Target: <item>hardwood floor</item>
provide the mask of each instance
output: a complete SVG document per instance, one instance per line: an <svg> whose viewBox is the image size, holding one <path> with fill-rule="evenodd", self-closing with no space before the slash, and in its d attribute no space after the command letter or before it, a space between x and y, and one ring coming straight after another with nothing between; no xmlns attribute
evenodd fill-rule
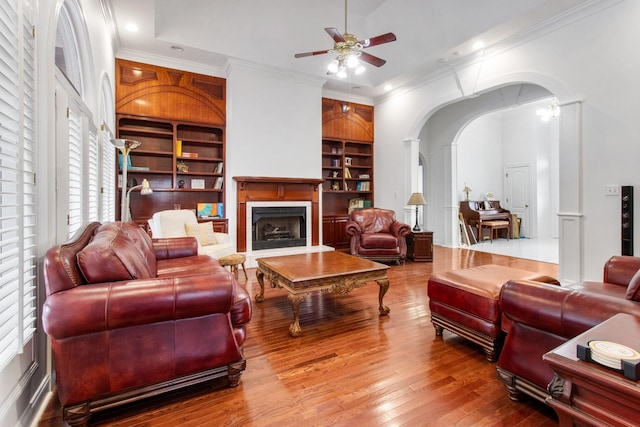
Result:
<svg viewBox="0 0 640 427"><path fill-rule="evenodd" d="M430 319L427 294L427 280L430 273L488 264L499 264L557 276L557 265L462 249L434 247L434 263L407 263L403 266L390 266L390 286L384 301L391 308L390 316L380 317L378 313L378 286L373 283L346 295L312 294L300 305L301 338L289 338L288 327L292 318L291 308L283 289L266 288L264 303L255 304L245 347L247 367L237 388L196 387L93 415L91 426L289 426L558 426L557 419L551 409L536 401L511 402L496 375L495 364L487 362L481 348L446 331L443 338L436 338ZM37 426L63 426L59 404L54 393ZM260 289L252 268L246 285L253 296Z"/></svg>

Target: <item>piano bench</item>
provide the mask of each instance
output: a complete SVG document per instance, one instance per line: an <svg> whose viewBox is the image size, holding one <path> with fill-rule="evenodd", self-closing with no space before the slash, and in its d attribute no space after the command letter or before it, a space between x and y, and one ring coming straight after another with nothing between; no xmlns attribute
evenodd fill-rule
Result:
<svg viewBox="0 0 640 427"><path fill-rule="evenodd" d="M490 230L489 236L492 243L495 231L502 229L506 229L507 230L506 234L508 239L510 239L510 233L511 229L509 221L496 220L492 221L485 221L481 222L480 235L482 241L482 228L489 228Z"/></svg>

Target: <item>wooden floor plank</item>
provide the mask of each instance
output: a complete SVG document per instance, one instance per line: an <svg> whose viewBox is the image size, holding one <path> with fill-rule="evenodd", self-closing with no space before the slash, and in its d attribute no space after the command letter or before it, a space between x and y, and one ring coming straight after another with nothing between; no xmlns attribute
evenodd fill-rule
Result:
<svg viewBox="0 0 640 427"><path fill-rule="evenodd" d="M288 329L293 317L285 291L267 287L263 304L253 303L253 318L248 327L245 349L247 367L237 388L213 388L206 384L93 415L92 426L172 427L177 426L282 426L294 425L317 426L558 426L552 409L536 401L511 402L495 372L495 364L487 362L480 347L445 330L444 337L436 337L430 321L426 282L431 273L488 264L498 264L558 276L557 265L461 249L434 247L434 263L407 263L402 266L392 265L389 270L390 286L384 300L391 310L389 316L378 316L378 285L373 283L344 295L313 293L300 306L301 338L289 338ZM64 427L58 401L54 393L39 422L38 427ZM247 281L241 273L240 278L253 296L259 289L254 269L250 269Z"/></svg>

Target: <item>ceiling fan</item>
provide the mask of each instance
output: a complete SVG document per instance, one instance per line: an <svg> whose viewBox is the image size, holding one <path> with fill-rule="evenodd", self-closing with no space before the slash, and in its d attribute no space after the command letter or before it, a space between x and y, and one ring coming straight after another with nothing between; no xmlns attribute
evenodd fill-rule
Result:
<svg viewBox="0 0 640 427"><path fill-rule="evenodd" d="M334 47L330 49L294 54L295 58L299 58L330 53L338 55L334 61L329 65L327 75L336 74L340 77L346 77L346 68L356 68L356 75L365 70L359 62L362 61L377 67L383 66L387 61L363 51L363 49L394 41L396 40L396 36L391 32L371 38L359 40L357 36L348 33L347 26L347 0L345 0L345 32L341 33L337 28L325 28L325 31L334 39Z"/></svg>

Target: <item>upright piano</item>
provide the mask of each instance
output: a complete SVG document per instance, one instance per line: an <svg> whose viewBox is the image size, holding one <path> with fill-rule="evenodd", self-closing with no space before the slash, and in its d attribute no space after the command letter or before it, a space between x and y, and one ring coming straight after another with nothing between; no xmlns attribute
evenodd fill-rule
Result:
<svg viewBox="0 0 640 427"><path fill-rule="evenodd" d="M460 204L459 211L462 215L466 223L477 230L476 235L478 242L481 238L481 225L483 221L505 220L509 222L509 227L511 227L511 212L501 207L499 200L493 200L491 201L461 201Z"/></svg>

